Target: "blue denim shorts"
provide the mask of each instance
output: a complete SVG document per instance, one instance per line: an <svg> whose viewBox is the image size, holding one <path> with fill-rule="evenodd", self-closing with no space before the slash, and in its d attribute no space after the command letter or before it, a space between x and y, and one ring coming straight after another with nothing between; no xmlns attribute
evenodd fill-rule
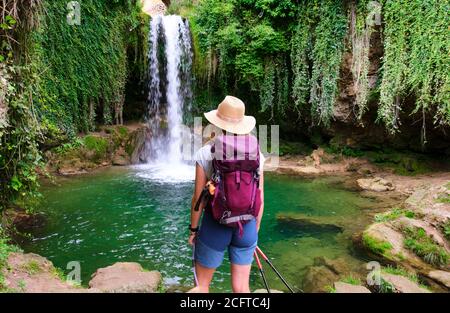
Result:
<svg viewBox="0 0 450 313"><path fill-rule="evenodd" d="M253 261L253 254L257 245L258 235L256 224L256 218L243 225L243 235L239 237L239 229L226 226L220 224L212 217L212 213L207 210L204 213L198 235L196 239L194 255L195 261L201 265L208 268L216 268L220 266L224 257L225 251L228 250L229 257L231 264L246 265L250 265Z"/></svg>

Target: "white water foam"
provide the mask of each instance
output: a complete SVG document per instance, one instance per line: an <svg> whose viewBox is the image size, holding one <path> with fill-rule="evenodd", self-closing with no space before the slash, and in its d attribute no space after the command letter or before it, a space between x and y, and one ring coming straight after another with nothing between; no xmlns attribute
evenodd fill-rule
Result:
<svg viewBox="0 0 450 313"><path fill-rule="evenodd" d="M158 183L165 184L171 184L183 182L192 182L195 178L195 167L191 165L180 163L175 166L171 166L164 162L154 162L150 163L132 166L137 169L136 176L148 180Z"/></svg>

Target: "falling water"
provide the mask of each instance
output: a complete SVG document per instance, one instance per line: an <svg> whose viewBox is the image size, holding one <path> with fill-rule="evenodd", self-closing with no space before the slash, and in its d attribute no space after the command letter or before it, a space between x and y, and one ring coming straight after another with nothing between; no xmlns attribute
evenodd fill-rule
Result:
<svg viewBox="0 0 450 313"><path fill-rule="evenodd" d="M182 144L187 132L182 133L183 113L190 111L192 96L192 60L193 56L191 42L191 36L188 21L176 15L163 16L159 15L152 17L149 36L149 88L147 120L152 133L150 140L146 143L147 153L149 157L148 164L144 166L145 170L139 172L139 175L154 180L168 182L193 179L194 171L193 167L183 162L182 151Z"/></svg>
<svg viewBox="0 0 450 313"><path fill-rule="evenodd" d="M183 122L183 111L189 111L192 94L191 86L192 54L191 39L188 21L176 15L156 16L151 19L149 42L149 87L148 110L148 121L153 134L149 146L151 162L176 164L182 163L182 156L181 149L182 143L181 126Z"/></svg>

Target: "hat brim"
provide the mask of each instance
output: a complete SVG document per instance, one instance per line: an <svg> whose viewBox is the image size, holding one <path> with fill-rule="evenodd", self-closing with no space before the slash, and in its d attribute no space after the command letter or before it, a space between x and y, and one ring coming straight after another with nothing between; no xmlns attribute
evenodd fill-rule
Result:
<svg viewBox="0 0 450 313"><path fill-rule="evenodd" d="M228 132L235 134L241 135L248 134L255 128L256 122L255 118L252 116L245 116L241 121L237 122L233 122L227 121L222 119L217 116L217 110L213 110L204 114L205 118L212 124Z"/></svg>

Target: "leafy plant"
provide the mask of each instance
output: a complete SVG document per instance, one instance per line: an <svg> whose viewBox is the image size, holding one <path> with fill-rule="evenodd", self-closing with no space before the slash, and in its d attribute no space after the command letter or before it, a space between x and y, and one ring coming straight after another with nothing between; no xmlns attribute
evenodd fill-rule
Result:
<svg viewBox="0 0 450 313"><path fill-rule="evenodd" d="M423 228L418 228L408 227L404 229L405 238L404 241L404 246L412 251L426 262L433 265L438 266L444 266L448 264L450 256L443 247L439 246L433 239L428 236L426 232Z"/></svg>
<svg viewBox="0 0 450 313"><path fill-rule="evenodd" d="M399 208L393 208L392 210L388 212L375 215L375 221L378 222L385 222L389 221L394 220L402 216L404 216L410 218L414 218L416 214L412 211L406 210Z"/></svg>
<svg viewBox="0 0 450 313"><path fill-rule="evenodd" d="M341 280L342 282L347 283L353 285L361 285L361 280L358 278L356 278L350 275L350 276L345 277L342 279Z"/></svg>
<svg viewBox="0 0 450 313"><path fill-rule="evenodd" d="M450 221L448 221L441 226L441 227L443 231L444 235L447 240L450 240Z"/></svg>
<svg viewBox="0 0 450 313"><path fill-rule="evenodd" d="M418 113L422 120L422 140L426 143L425 128L426 114L430 113L434 118L434 125L448 125L450 121L450 96L448 91L450 87L450 63L448 25L448 4L437 0L427 1L385 0L382 4L382 11L384 23L384 52L382 70L382 79L380 89L380 105L378 109L378 116L385 124L389 131L396 133L399 129L399 115L402 110L404 99L411 94L416 98L415 106L410 114Z"/></svg>
<svg viewBox="0 0 450 313"><path fill-rule="evenodd" d="M395 275L398 275L406 277L412 281L418 283L419 283L419 281L417 276L415 273L407 271L407 270L401 267L396 267L388 266L382 269L383 272Z"/></svg>
<svg viewBox="0 0 450 313"><path fill-rule="evenodd" d="M0 291L2 291L6 288L5 283L4 274L2 273L6 270L5 266L7 265L7 260L10 253L19 251L19 248L13 245L9 244L8 239L4 233L4 232L0 225Z"/></svg>

